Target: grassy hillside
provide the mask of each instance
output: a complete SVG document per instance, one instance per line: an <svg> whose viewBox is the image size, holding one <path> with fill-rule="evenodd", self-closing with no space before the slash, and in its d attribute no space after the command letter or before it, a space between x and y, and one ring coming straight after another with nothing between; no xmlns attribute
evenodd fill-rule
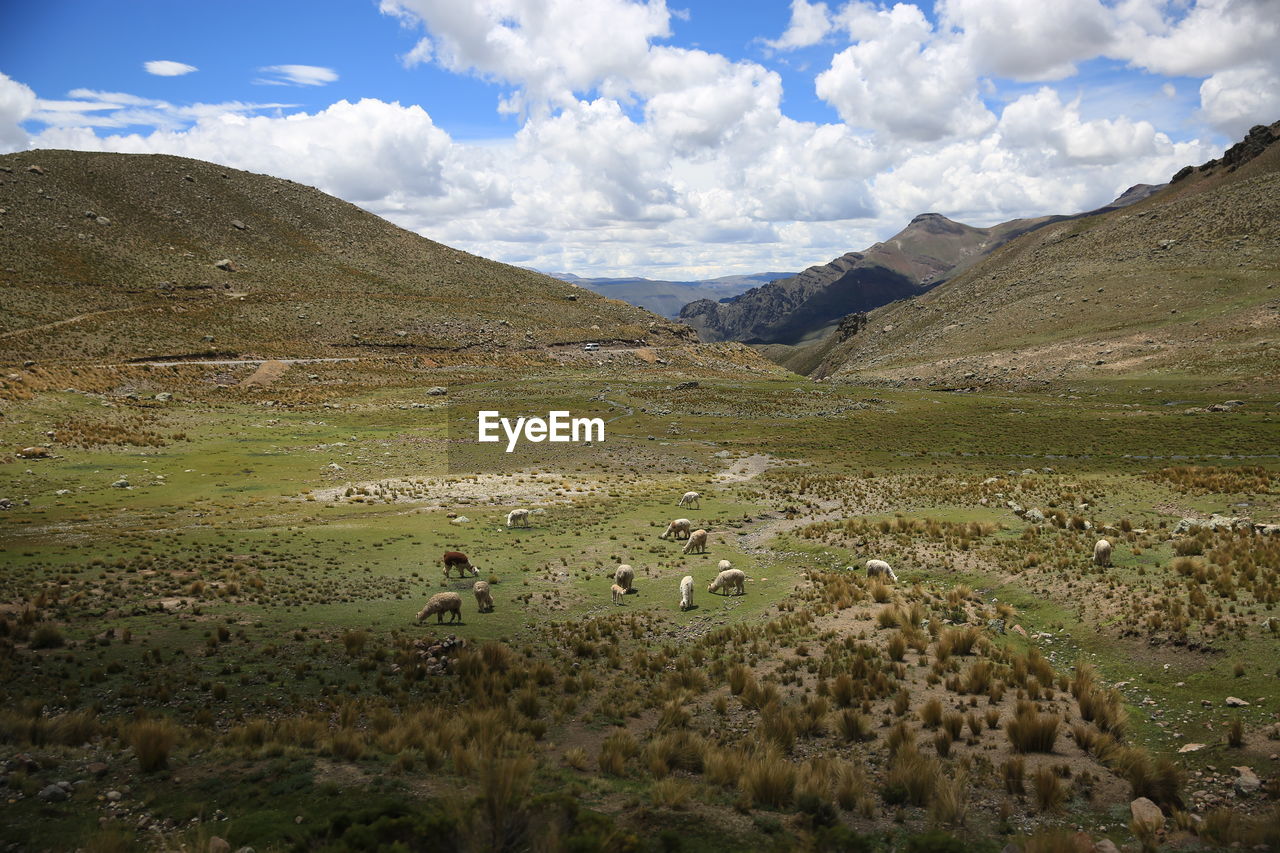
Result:
<svg viewBox="0 0 1280 853"><path fill-rule="evenodd" d="M1175 183L1131 207L1050 225L1025 235L929 293L874 311L865 328L832 344L816 374L958 384L1048 382L1088 378L1212 382L1233 386L1274 381L1280 358L1280 147L1271 143L1280 123L1260 130L1234 154L1182 173Z"/></svg>
<svg viewBox="0 0 1280 853"><path fill-rule="evenodd" d="M315 189L284 180L171 156L103 154L44 150L0 156L0 346L7 359L102 361L208 353L289 356L329 356L464 349L527 349L586 340L671 342L688 338L687 330L625 303L607 299L538 274L481 258L429 241Z"/></svg>

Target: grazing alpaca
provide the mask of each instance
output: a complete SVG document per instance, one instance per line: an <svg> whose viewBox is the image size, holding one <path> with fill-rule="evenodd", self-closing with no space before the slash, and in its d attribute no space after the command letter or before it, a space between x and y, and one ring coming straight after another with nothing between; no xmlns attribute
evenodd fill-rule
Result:
<svg viewBox="0 0 1280 853"><path fill-rule="evenodd" d="M882 577L886 577L892 581L897 583L897 578L892 568L886 562L876 559L867 560L866 569L868 578Z"/></svg>
<svg viewBox="0 0 1280 853"><path fill-rule="evenodd" d="M530 511L527 509L515 509L507 514L506 524L509 529L518 525L526 528L530 526L529 521Z"/></svg>
<svg viewBox="0 0 1280 853"><path fill-rule="evenodd" d="M685 576L681 581L679 586L680 594L680 610L685 611L693 607L693 578L690 576Z"/></svg>
<svg viewBox="0 0 1280 853"><path fill-rule="evenodd" d="M1113 549L1111 543L1105 539L1101 539L1094 545L1093 556L1093 561L1097 566L1104 567L1111 567L1111 562Z"/></svg>
<svg viewBox="0 0 1280 853"><path fill-rule="evenodd" d="M494 605L489 583L485 581L476 581L472 588L477 602L478 612L483 613L490 612L494 609Z"/></svg>
<svg viewBox="0 0 1280 853"><path fill-rule="evenodd" d="M695 491L688 491L678 501L677 506L690 506L695 509L699 509L701 494Z"/></svg>
<svg viewBox="0 0 1280 853"><path fill-rule="evenodd" d="M700 529L691 533L688 541L683 549L683 554L698 553L706 553L706 548L708 535L706 530Z"/></svg>
<svg viewBox="0 0 1280 853"><path fill-rule="evenodd" d="M659 538L667 539L672 536L677 540L682 537L679 535L683 532L684 538L688 538L692 528L692 523L689 519L681 518L670 522L665 531Z"/></svg>
<svg viewBox="0 0 1280 853"><path fill-rule="evenodd" d="M731 569L726 571L722 571L708 587L708 592L713 593L721 589L725 590L725 595L729 594L730 590L736 590L736 594L741 595L745 593L745 572L735 569Z"/></svg>
<svg viewBox="0 0 1280 853"><path fill-rule="evenodd" d="M624 564L620 564L615 571L614 580L615 584L622 587L625 592L631 590L634 582L634 571L631 566Z"/></svg>
<svg viewBox="0 0 1280 853"><path fill-rule="evenodd" d="M611 586L612 601L615 605L619 605L623 604L623 600L627 592L625 588L616 583Z"/></svg>
<svg viewBox="0 0 1280 853"><path fill-rule="evenodd" d="M464 553L455 551L448 551L443 554L442 559L444 567L444 576L447 580L451 575L451 571L456 567L459 573L459 577L466 577L465 571L470 571L471 576L476 576L480 573L478 567L472 566L469 561L468 557Z"/></svg>
<svg viewBox="0 0 1280 853"><path fill-rule="evenodd" d="M726 559L721 559L718 564L718 571L724 571L733 567L730 561Z"/></svg>
<svg viewBox="0 0 1280 853"><path fill-rule="evenodd" d="M433 614L437 615L437 622L441 623L444 613L449 612L451 617L449 622L462 621L461 606L461 596L454 591L434 594L428 601L426 605L418 614L417 621L421 622Z"/></svg>

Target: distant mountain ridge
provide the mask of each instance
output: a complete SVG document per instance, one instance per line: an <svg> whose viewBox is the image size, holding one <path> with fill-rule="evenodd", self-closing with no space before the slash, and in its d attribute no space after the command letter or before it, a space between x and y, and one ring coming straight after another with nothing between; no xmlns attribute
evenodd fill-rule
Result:
<svg viewBox="0 0 1280 853"><path fill-rule="evenodd" d="M676 319L685 304L703 299L722 301L738 295L750 289L774 280L793 276L793 272L765 272L752 274L728 275L712 279L683 281L659 280L636 277L604 278L583 277L568 273L549 273L554 277L609 297L622 300L670 319Z"/></svg>
<svg viewBox="0 0 1280 853"><path fill-rule="evenodd" d="M846 314L868 311L887 303L922 292L948 274L1013 237L1043 223L1048 218L1015 220L985 229L956 222L938 213L919 214L899 233L860 252L850 252L826 264L811 267L793 277L772 282L721 304L706 299L686 305L678 317L695 328L704 340L738 340L750 343L796 344L830 330Z"/></svg>
<svg viewBox="0 0 1280 853"><path fill-rule="evenodd" d="M1141 377L1150 382L1166 377L1241 388L1280 390L1280 205L1280 123L1257 127L1217 159L1179 170L1166 186L1130 190L1139 200L1127 206L1110 206L1095 214L1054 221L1004 245L924 294L875 309L857 323L847 323L808 356L812 375L970 387L987 383L1018 384Z"/></svg>

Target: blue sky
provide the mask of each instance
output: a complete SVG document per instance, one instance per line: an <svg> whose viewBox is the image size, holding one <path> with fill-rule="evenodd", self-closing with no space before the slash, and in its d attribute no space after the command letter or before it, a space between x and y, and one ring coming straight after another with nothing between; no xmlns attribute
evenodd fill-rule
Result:
<svg viewBox="0 0 1280 853"><path fill-rule="evenodd" d="M1280 119L1280 5L1270 0L960 0L890 4L850 0L734 3L723 0L401 0L221 2L66 0L8 3L0 43L0 150L53 147L191 156L310 183L439 241L512 263L586 275L641 275L681 278L803 267L886 238L924 209L975 224L1097 207L1134 182L1162 182L1180 166L1213 157L1251 125Z"/></svg>

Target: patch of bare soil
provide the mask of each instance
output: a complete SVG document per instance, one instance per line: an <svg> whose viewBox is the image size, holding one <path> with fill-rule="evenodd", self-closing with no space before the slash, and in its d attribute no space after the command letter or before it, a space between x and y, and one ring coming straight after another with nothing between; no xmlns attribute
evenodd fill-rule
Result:
<svg viewBox="0 0 1280 853"><path fill-rule="evenodd" d="M269 360L264 362L248 377L240 383L241 387L256 386L269 386L281 377L289 370L291 365L283 361L277 360Z"/></svg>

